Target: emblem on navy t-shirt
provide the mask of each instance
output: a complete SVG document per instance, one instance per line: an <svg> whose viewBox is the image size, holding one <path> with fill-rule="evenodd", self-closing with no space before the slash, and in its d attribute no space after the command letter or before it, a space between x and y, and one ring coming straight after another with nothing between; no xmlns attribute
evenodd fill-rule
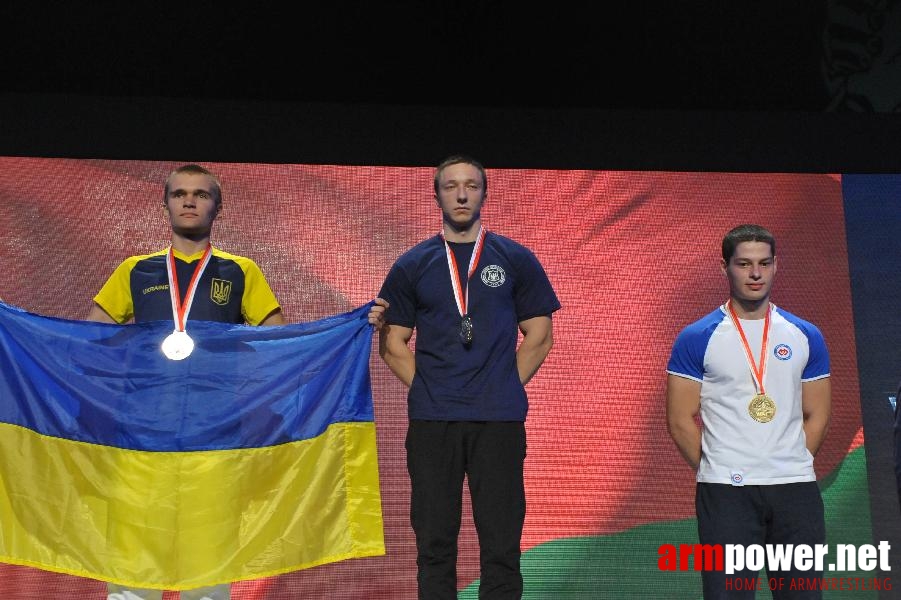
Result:
<svg viewBox="0 0 901 600"><path fill-rule="evenodd" d="M773 351L774 355L777 359L785 361L790 359L792 355L792 351L789 345L783 344L779 344L775 346Z"/></svg>
<svg viewBox="0 0 901 600"><path fill-rule="evenodd" d="M493 287L498 287L504 284L506 280L506 274L502 267L495 265L488 265L481 272L481 278L484 284Z"/></svg>
<svg viewBox="0 0 901 600"><path fill-rule="evenodd" d="M212 301L219 305L226 305L229 300L232 288L232 283L231 281L213 278L211 282L211 289L210 296Z"/></svg>

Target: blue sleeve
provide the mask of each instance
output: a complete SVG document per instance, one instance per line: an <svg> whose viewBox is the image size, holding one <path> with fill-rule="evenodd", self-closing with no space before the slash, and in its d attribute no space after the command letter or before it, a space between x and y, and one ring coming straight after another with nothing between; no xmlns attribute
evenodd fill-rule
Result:
<svg viewBox="0 0 901 600"><path fill-rule="evenodd" d="M703 381L704 371L704 359L710 339L724 317L724 313L718 309L705 317L686 327L679 333L673 345L666 371L671 374L685 377L699 381Z"/></svg>
<svg viewBox="0 0 901 600"><path fill-rule="evenodd" d="M520 322L534 317L550 315L562 307L544 270L537 258L530 251L526 250L520 255L517 267L516 287L514 294L517 321Z"/></svg>
<svg viewBox="0 0 901 600"><path fill-rule="evenodd" d="M803 329L808 340L809 350L809 356L808 361L802 373L801 381L809 381L819 379L830 375L830 359L823 335L817 327L809 323L805 323Z"/></svg>
<svg viewBox="0 0 901 600"><path fill-rule="evenodd" d="M415 287L403 266L400 262L396 262L388 273L378 296L388 301L389 307L385 314L386 323L414 329L416 322L416 300Z"/></svg>
<svg viewBox="0 0 901 600"><path fill-rule="evenodd" d="M703 364L704 348L700 347L700 337L688 329L684 329L677 337L673 345L667 368L667 373L687 377L699 381L703 381Z"/></svg>

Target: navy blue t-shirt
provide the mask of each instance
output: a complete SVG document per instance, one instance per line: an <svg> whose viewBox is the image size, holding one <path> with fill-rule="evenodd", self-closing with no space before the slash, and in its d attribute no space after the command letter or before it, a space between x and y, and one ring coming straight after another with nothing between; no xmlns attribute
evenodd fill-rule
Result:
<svg viewBox="0 0 901 600"><path fill-rule="evenodd" d="M417 245L399 257L388 274L379 295L391 304L385 316L387 323L416 329L415 351L416 371L408 396L409 418L422 420L525 421L528 405L525 390L519 379L515 357L519 322L538 316L549 316L561 306L544 270L532 252L508 238L488 232L480 258L469 284L468 313L473 323L473 341L466 346L459 337L461 317L456 305L442 236L435 236ZM465 271L469 263L458 260L459 270ZM471 249L465 248L461 257L471 255Z"/></svg>

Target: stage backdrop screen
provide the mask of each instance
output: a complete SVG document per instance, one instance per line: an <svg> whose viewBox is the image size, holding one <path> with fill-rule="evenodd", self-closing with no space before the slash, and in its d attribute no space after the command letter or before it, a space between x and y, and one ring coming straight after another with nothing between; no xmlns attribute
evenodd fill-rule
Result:
<svg viewBox="0 0 901 600"><path fill-rule="evenodd" d="M775 304L820 326L831 353L833 421L814 465L825 499L829 543L874 544L885 534L871 514L860 369L869 351L859 352L855 323L876 324L854 312L859 298L876 298L880 292L852 280L849 256L865 264L878 262L878 250L851 247L897 216L874 218L848 201L893 189L878 177L845 178L828 174L489 169L483 225L532 249L544 266L563 306L553 317L555 346L528 387L527 513L522 544L526 598L558 599L700 598L700 573L658 569L660 545L695 544L694 476L669 437L665 422L666 363L677 332L726 301L729 287L720 267L720 242L730 228L749 221L769 228L777 237L778 271L772 297ZM63 159L0 157L0 298L36 314L83 320L101 286L123 258L166 248L170 229L163 207L163 184L169 172L183 162L199 163L221 176L224 207L211 236L217 248L254 259L266 274L289 322L311 321L350 310L374 299L392 263L405 250L439 231L441 221L433 190L433 168L365 166ZM370 359L386 548L385 556L348 560L267 579L235 583L233 595L237 600L415 598L416 547L408 520L410 488L405 464L406 392L377 355L375 339ZM0 565L0 598L68 597L103 599L104 583L20 566ZM458 586L461 598L477 598L479 556L467 497L459 545ZM871 367L873 408L883 424L891 421L890 407L880 393L893 390L900 375L876 360ZM890 463L877 476L893 492L894 476ZM872 578L876 573L858 570L830 576ZM863 266L860 277L878 283L881 275ZM898 317L881 315L874 315L895 328ZM854 598L877 597L875 592L858 591Z"/></svg>

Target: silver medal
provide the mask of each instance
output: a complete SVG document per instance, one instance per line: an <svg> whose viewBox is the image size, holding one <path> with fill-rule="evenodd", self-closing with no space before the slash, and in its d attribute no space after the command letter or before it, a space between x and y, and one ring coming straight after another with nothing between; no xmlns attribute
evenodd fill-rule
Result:
<svg viewBox="0 0 901 600"><path fill-rule="evenodd" d="M164 355L171 360L182 360L190 355L194 348L194 343L191 337L184 331L176 331L166 337L161 346L161 349Z"/></svg>
<svg viewBox="0 0 901 600"><path fill-rule="evenodd" d="M174 252L171 246L168 251L166 263L173 317L176 329L161 343L161 349L164 355L171 360L183 360L191 354L194 348L194 342L185 330L185 324L194 298L198 283L212 255L212 247L208 244L202 256L195 267L183 304L180 299Z"/></svg>

